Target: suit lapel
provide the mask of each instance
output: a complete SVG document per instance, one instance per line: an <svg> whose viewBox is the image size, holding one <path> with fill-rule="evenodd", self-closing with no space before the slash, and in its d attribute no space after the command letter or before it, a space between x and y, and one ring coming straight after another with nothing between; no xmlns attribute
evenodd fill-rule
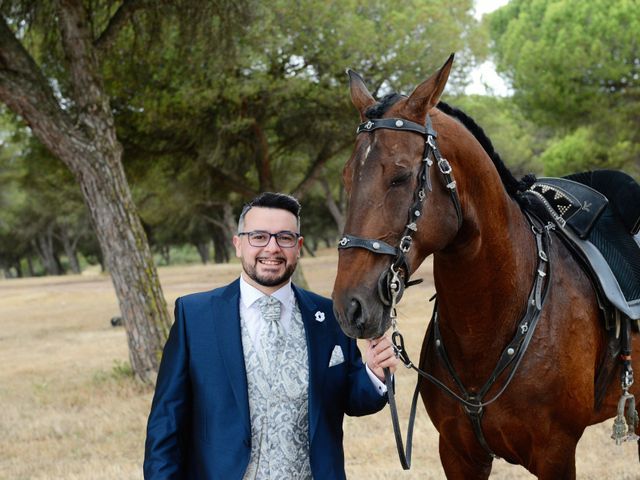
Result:
<svg viewBox="0 0 640 480"><path fill-rule="evenodd" d="M322 392L327 371L329 359L328 354L329 350L329 329L325 321L317 321L315 314L320 310L303 289L293 286L301 313L305 330L308 352L309 376L309 441L313 438L322 406L323 398ZM327 315L331 312L323 312Z"/></svg>
<svg viewBox="0 0 640 480"><path fill-rule="evenodd" d="M234 396L242 416L247 433L251 435L247 379L244 361L239 313L239 279L232 283L217 297L213 297L211 306L214 319L215 334L222 357L225 370L228 375Z"/></svg>

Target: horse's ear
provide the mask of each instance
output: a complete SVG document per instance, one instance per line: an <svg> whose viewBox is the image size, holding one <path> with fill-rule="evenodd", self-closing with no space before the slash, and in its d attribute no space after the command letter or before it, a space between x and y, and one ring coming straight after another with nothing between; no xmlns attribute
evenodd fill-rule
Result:
<svg viewBox="0 0 640 480"><path fill-rule="evenodd" d="M406 104L408 109L418 118L423 118L431 108L437 104L448 80L455 54L451 54L441 69L415 88L415 89L408 99Z"/></svg>
<svg viewBox="0 0 640 480"><path fill-rule="evenodd" d="M375 100L368 90L361 76L355 72L347 68L347 73L349 77L349 83L352 102L359 112L362 120L366 119L365 114L366 110L375 103Z"/></svg>

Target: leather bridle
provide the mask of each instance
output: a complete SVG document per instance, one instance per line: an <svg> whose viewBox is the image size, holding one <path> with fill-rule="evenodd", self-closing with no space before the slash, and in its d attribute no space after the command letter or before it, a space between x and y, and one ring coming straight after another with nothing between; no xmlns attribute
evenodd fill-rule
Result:
<svg viewBox="0 0 640 480"><path fill-rule="evenodd" d="M490 377L478 393L473 394L465 388L447 356L438 326L438 309L435 305L429 342L435 345L438 357L442 362L460 393L455 392L439 379L415 366L404 349L404 340L397 327L396 303L401 297L404 288L416 282L409 282L410 270L407 259L417 227L417 222L422 212L427 193L432 191L429 168L436 163L448 189L456 211L458 231L462 224L462 211L456 183L453 177L451 165L441 154L437 145L435 132L427 115L425 126L403 119L393 118L373 119L359 125L356 134L371 132L382 128L416 133L425 137L425 146L412 205L409 210L409 220L396 247L377 239L366 239L345 233L339 242L338 249L362 248L377 254L389 255L394 257L389 267L383 272L378 283L378 294L383 304L390 307L390 316L393 330L392 341L396 353L404 364L435 385L447 395L462 404L471 422L476 438L485 451L492 457L497 458L484 437L481 424L484 408L497 400L504 393L514 376L523 358L541 315L549 287L550 264L547 253L549 248L549 231L554 229L552 224L547 224L525 212L528 221L535 236L538 262L532 288L530 292L525 313L519 322L516 332L512 340L503 351ZM388 397L398 452L403 469L408 470L411 464L412 435L419 389L419 381L413 395L405 450L401 436L392 382L389 368L384 368L385 380L388 391ZM498 392L489 401L483 398L502 375L507 376Z"/></svg>
<svg viewBox="0 0 640 480"><path fill-rule="evenodd" d="M425 144L417 180L417 186L413 196L413 203L409 209L408 220L397 247L391 245L379 239L367 239L344 233L338 244L338 249L357 248L362 248L377 254L389 255L394 257L389 267L382 274L378 283L378 292L381 302L392 309L392 321L396 322L394 316L395 303L401 297L404 288L418 282L410 282L409 278L411 273L407 258L413 242L413 236L417 230L418 219L421 215L427 194L432 191L430 168L435 162L449 192L456 211L458 230L462 224L462 210L456 184L452 174L452 168L448 160L441 155L436 139L437 134L432 127L430 118L427 114L425 126L405 119L395 118L371 119L359 125L356 134L371 133L379 129L386 129L416 133L424 138Z"/></svg>

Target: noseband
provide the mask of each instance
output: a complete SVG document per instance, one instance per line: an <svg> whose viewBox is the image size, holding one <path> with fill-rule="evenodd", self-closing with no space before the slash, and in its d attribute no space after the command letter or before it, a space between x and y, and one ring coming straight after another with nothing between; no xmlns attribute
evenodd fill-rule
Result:
<svg viewBox="0 0 640 480"><path fill-rule="evenodd" d="M436 140L437 134L432 127L430 118L427 114L425 126L408 120L395 118L373 119L358 125L357 134L373 132L378 129L386 129L411 132L421 135L425 140L425 144L420 168L417 179L417 186L413 198L413 203L409 209L408 220L397 247L390 245L382 240L362 238L345 233L338 244L338 249L357 248L362 248L377 254L395 256L389 267L382 275L378 283L378 293L382 303L395 309L395 303L400 297L404 288L418 282L409 282L410 271L407 259L417 227L417 222L422 212L427 193L432 191L430 175L430 168L435 162L444 180L446 187L449 191L456 211L458 230L462 223L462 213L461 206L450 164L441 154L438 148ZM404 271L404 276L400 275L400 271Z"/></svg>

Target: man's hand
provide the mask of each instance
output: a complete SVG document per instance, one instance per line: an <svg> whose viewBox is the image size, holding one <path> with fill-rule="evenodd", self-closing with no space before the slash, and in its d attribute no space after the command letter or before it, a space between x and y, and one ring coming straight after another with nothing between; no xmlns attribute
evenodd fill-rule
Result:
<svg viewBox="0 0 640 480"><path fill-rule="evenodd" d="M383 368L387 367L393 375L399 363L399 359L396 357L390 338L386 335L375 339L367 340L368 347L366 353L367 364L370 370L383 382L385 381Z"/></svg>

